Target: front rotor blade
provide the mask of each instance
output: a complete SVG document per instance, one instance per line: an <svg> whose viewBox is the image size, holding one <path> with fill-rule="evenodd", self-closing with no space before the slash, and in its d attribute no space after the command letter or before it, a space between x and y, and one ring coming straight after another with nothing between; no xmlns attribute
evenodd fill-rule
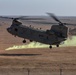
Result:
<svg viewBox="0 0 76 75"><path fill-rule="evenodd" d="M16 17L10 17L4 16L0 16L0 18L7 19L15 19L19 20L17 19L24 20L46 20L43 18L36 18L28 16L24 16Z"/></svg>
<svg viewBox="0 0 76 75"><path fill-rule="evenodd" d="M7 19L14 19L12 17L8 17L0 16L0 18Z"/></svg>
<svg viewBox="0 0 76 75"><path fill-rule="evenodd" d="M42 21L44 22L38 21L27 21L29 22L39 24L59 24L57 23L48 22Z"/></svg>
<svg viewBox="0 0 76 75"><path fill-rule="evenodd" d="M46 20L43 18L31 18L27 17L29 18L20 18L18 19L25 20Z"/></svg>

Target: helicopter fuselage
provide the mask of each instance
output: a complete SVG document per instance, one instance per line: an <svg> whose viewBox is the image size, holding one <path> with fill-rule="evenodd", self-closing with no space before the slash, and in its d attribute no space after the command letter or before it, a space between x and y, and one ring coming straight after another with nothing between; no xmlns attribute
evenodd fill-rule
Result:
<svg viewBox="0 0 76 75"><path fill-rule="evenodd" d="M13 25L12 23L11 27L7 28L7 31L11 34L22 38L34 41L46 44L53 45L58 45L62 42L66 40L66 39L62 37L59 37L55 34L56 33L50 30L44 31L45 30L36 29L31 27L25 26L21 24L22 25L14 25L16 24Z"/></svg>

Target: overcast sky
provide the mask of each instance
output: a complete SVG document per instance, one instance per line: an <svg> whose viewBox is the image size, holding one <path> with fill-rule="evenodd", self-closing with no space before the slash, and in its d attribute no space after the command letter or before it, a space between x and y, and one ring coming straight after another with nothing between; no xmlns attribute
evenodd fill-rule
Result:
<svg viewBox="0 0 76 75"><path fill-rule="evenodd" d="M54 13L59 16L76 16L76 0L0 0L0 15L47 15L45 13L47 12Z"/></svg>

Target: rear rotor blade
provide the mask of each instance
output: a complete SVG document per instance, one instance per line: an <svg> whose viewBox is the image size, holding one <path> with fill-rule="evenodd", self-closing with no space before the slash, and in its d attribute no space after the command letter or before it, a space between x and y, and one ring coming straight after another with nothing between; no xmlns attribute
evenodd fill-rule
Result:
<svg viewBox="0 0 76 75"><path fill-rule="evenodd" d="M76 24L66 23L62 23L65 25L69 25L76 26Z"/></svg>
<svg viewBox="0 0 76 75"><path fill-rule="evenodd" d="M46 13L56 21L60 23L62 23L55 15L51 13Z"/></svg>

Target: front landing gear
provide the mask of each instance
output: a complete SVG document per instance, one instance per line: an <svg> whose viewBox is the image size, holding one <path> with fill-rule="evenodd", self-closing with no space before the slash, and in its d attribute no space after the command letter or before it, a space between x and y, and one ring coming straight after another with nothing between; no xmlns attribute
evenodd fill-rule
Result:
<svg viewBox="0 0 76 75"><path fill-rule="evenodd" d="M49 46L50 49L52 49L52 46Z"/></svg>
<svg viewBox="0 0 76 75"><path fill-rule="evenodd" d="M26 40L25 39L21 42L26 43Z"/></svg>

